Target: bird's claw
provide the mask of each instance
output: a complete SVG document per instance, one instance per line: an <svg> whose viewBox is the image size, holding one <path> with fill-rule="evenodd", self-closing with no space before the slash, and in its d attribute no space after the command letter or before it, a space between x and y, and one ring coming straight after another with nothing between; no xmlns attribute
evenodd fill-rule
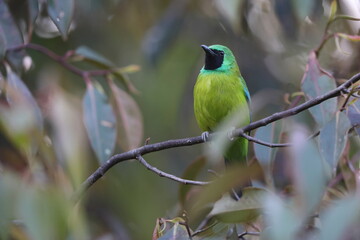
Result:
<svg viewBox="0 0 360 240"><path fill-rule="evenodd" d="M202 133L201 136L202 140L205 142L209 141L209 133L210 132L206 131Z"/></svg>
<svg viewBox="0 0 360 240"><path fill-rule="evenodd" d="M227 131L227 136L230 141L232 141L236 138L233 136L233 131L237 128L233 127L232 127L228 133Z"/></svg>

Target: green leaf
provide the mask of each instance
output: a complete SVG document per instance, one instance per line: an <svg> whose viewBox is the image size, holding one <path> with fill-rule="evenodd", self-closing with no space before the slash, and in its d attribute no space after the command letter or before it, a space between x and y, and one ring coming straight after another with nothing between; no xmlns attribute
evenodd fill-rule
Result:
<svg viewBox="0 0 360 240"><path fill-rule="evenodd" d="M330 21L334 19L335 17L335 15L337 11L337 0L333 0L331 3L330 9L329 20Z"/></svg>
<svg viewBox="0 0 360 240"><path fill-rule="evenodd" d="M103 56L91 49L85 46L80 46L75 50L75 54L94 64L96 64L101 67L114 67L114 65L111 61L107 59Z"/></svg>
<svg viewBox="0 0 360 240"><path fill-rule="evenodd" d="M109 80L109 85L113 96L115 100L115 104L117 112L119 115L118 127L119 137L119 142L122 149L126 151L139 147L141 145L143 138L143 120L141 112L139 107L131 95L130 95L117 86L112 80Z"/></svg>
<svg viewBox="0 0 360 240"><path fill-rule="evenodd" d="M359 136L360 134L360 100L359 102L357 98L355 100L354 98L351 105L350 103L347 109L346 108L346 113L349 119L352 126L352 127L356 128L355 129Z"/></svg>
<svg viewBox="0 0 360 240"><path fill-rule="evenodd" d="M116 131L115 124L116 126L115 116L106 96L100 86L101 85L94 85L88 82L86 92L83 100L83 104L84 114L83 118L89 139L92 147L95 152L100 163L104 162L110 157L113 152L115 144L116 138Z"/></svg>
<svg viewBox="0 0 360 240"><path fill-rule="evenodd" d="M36 120L36 124L37 128L41 131L43 130L43 117L41 111L41 110L32 94L28 88L25 84L16 73L8 69L7 78L8 87L7 88L7 99L10 105L11 107L11 105L15 106L18 102L18 101L22 101L31 107L31 111L35 120Z"/></svg>
<svg viewBox="0 0 360 240"><path fill-rule="evenodd" d="M16 203L15 199L17 199L20 192L20 188L21 184L18 178L6 172L4 170L0 176L0 213L1 211L0 218L0 239L9 239L8 234L10 230L11 221L15 216L14 210L16 209Z"/></svg>
<svg viewBox="0 0 360 240"><path fill-rule="evenodd" d="M57 27L61 34L63 38L63 39L67 39L68 34L69 30L72 20L74 12L74 1L72 0L47 0L47 8L48 14L49 16Z"/></svg>
<svg viewBox="0 0 360 240"><path fill-rule="evenodd" d="M294 160L293 168L291 172L294 174L295 184L298 194L299 202L303 203L298 207L301 208L302 217L308 217L318 205L323 195L326 188L326 183L330 175L330 171L329 167L322 157L317 147L317 145L314 139L308 140L305 134L306 130L301 128L298 128L292 134L292 138L294 146L291 150Z"/></svg>
<svg viewBox="0 0 360 240"><path fill-rule="evenodd" d="M229 240L234 238L229 238L229 230L230 232L234 228L234 224L230 224L221 222L216 222L210 221L207 226L202 227L207 230L196 235L194 240L196 239L203 240L220 240L224 239ZM233 233L234 231L236 235L236 233L234 230Z"/></svg>
<svg viewBox="0 0 360 240"><path fill-rule="evenodd" d="M347 232L348 227L354 224L354 222L358 221L360 208L359 207L359 202L358 196L349 196L345 198L338 201L334 204L330 205L328 209L322 214L320 214L321 225L320 240L334 240L343 239Z"/></svg>
<svg viewBox="0 0 360 240"><path fill-rule="evenodd" d="M264 233L262 233L261 239L282 240L296 239L296 235L298 231L302 225L302 220L297 213L293 210L294 206L287 204L279 197L275 195L269 194L264 203L265 208L264 213L265 211L265 221L268 227L266 230L266 236L264 239Z"/></svg>
<svg viewBox="0 0 360 240"><path fill-rule="evenodd" d="M21 192L19 198L18 208L19 218L23 221L27 231L31 238L32 239L67 239L69 228L68 222L70 210L73 209L65 195L52 189L44 189L40 190L30 186L29 186Z"/></svg>
<svg viewBox="0 0 360 240"><path fill-rule="evenodd" d="M319 140L319 148L322 156L328 163L332 170L335 170L341 155L344 150L346 142L347 137L347 133L351 126L349 120L346 115L342 112L338 112L331 121L326 124L320 131Z"/></svg>
<svg viewBox="0 0 360 240"><path fill-rule="evenodd" d="M307 65L305 73L302 80L302 89L308 99L313 99L320 95L324 94L332 90L336 87L335 79L320 68L318 61L314 52L311 52L309 56ZM333 118L337 109L337 100L335 97L324 102L309 109L311 114L319 126L323 126L324 125Z"/></svg>
<svg viewBox="0 0 360 240"><path fill-rule="evenodd" d="M264 127L262 127L256 130L254 137L263 141L271 143L279 143L280 141L280 132L282 127L282 123L281 121L277 121L275 122L270 124ZM272 164L274 160L277 150L277 148L272 148L258 144L255 143L254 146L255 155L260 164L266 169L270 167Z"/></svg>
<svg viewBox="0 0 360 240"><path fill-rule="evenodd" d="M229 223L248 223L256 219L259 215L260 211L263 207L264 196L268 193L263 189L251 187L243 188L243 195L239 201L235 201L228 195L223 196L221 199L216 202L212 210L209 214L209 217L213 217L218 220L222 222Z"/></svg>
<svg viewBox="0 0 360 240"><path fill-rule="evenodd" d="M185 170L182 176L183 179L195 180L198 175L204 167L206 163L206 159L203 155L194 160ZM179 200L181 205L184 206L186 202L188 195L189 191L195 186L192 186L184 184L180 184L179 187Z"/></svg>
<svg viewBox="0 0 360 240"><path fill-rule="evenodd" d="M358 35L352 35L341 33L336 33L336 36L349 40L353 42L359 42L360 40L360 36Z"/></svg>

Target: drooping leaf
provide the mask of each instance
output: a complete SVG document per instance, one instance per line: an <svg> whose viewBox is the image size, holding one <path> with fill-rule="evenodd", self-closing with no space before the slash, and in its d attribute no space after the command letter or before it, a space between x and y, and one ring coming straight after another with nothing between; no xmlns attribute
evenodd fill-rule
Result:
<svg viewBox="0 0 360 240"><path fill-rule="evenodd" d="M346 235L348 227L352 225L354 222L358 221L360 208L359 209L358 198L357 196L349 196L342 199L334 204L330 205L328 209L322 214L320 214L321 225L320 240L336 240L341 239Z"/></svg>
<svg viewBox="0 0 360 240"><path fill-rule="evenodd" d="M296 191L300 194L298 194L299 207L304 215L300 217L307 217L318 205L323 195L326 188L326 183L330 176L330 170L328 165L322 157L317 147L317 145L314 139L308 140L306 134L305 135L306 129L300 128L295 129L291 136L294 147L291 148L294 162L292 171L294 175Z"/></svg>
<svg viewBox="0 0 360 240"><path fill-rule="evenodd" d="M285 240L294 239L299 230L302 225L302 220L298 214L294 211L291 205L286 203L279 197L275 195L269 194L264 202L265 210L264 209L265 216L265 220L268 226L268 227L262 234L262 239L281 240ZM266 231L265 239L263 237Z"/></svg>
<svg viewBox="0 0 360 240"><path fill-rule="evenodd" d="M38 0L27 0L28 6L29 23L32 25L32 23L33 25L36 19L39 14L39 4Z"/></svg>
<svg viewBox="0 0 360 240"><path fill-rule="evenodd" d="M227 223L248 223L256 219L259 215L260 211L263 207L264 198L267 192L263 189L251 187L243 188L243 196L237 201L233 200L229 195L226 195L216 202L212 210L209 214L209 217L213 217L218 220Z"/></svg>
<svg viewBox="0 0 360 240"><path fill-rule="evenodd" d="M353 103L349 105L346 111L348 117L352 126L352 127L356 128L355 129L359 136L360 134L360 101L359 101L356 99L351 102Z"/></svg>
<svg viewBox="0 0 360 240"><path fill-rule="evenodd" d="M1 27L6 40L6 49L16 47L22 44L23 43L23 39L20 31L16 24L12 15L5 1L0 1L0 29Z"/></svg>
<svg viewBox="0 0 360 240"><path fill-rule="evenodd" d="M302 89L308 99L312 99L316 97L332 90L336 87L335 79L327 73L322 70L319 65L318 61L314 52L311 52L309 56L307 65L305 73L302 80ZM335 97L324 102L309 109L310 112L315 120L319 126L322 126L332 119L337 109L337 100Z"/></svg>
<svg viewBox="0 0 360 240"><path fill-rule="evenodd" d="M5 57L6 47L6 39L2 28L0 26L0 60L1 60Z"/></svg>
<svg viewBox="0 0 360 240"><path fill-rule="evenodd" d="M32 94L28 88L18 75L12 71L8 69L7 78L8 87L7 92L7 98L10 105L15 104L13 105L17 104L17 101L23 101L31 107L31 110L36 121L36 125L41 132L43 128L43 117L40 108Z"/></svg>
<svg viewBox="0 0 360 240"><path fill-rule="evenodd" d="M204 167L206 163L206 158L203 156L201 156L193 161L185 170L182 176L183 179L195 180L198 175L200 172ZM183 207L186 202L188 194L190 190L193 186L188 185L184 184L180 184L179 187L179 200Z"/></svg>
<svg viewBox="0 0 360 240"><path fill-rule="evenodd" d="M324 127L320 130L319 141L319 148L322 156L328 163L332 170L336 170L335 169L338 163L340 157L345 147L347 137L347 133L351 126L349 120L346 115L342 112L338 112L331 121L324 125Z"/></svg>
<svg viewBox="0 0 360 240"><path fill-rule="evenodd" d="M5 49L5 50L19 46L24 43L22 34L17 26L13 17L5 1L0 1L0 26L2 34L3 34L2 38L2 42L0 42L3 46L0 46L0 49ZM25 55L25 51L23 50L19 50L8 52L6 55L7 60L13 68L17 70L17 71L21 71L22 67L22 60Z"/></svg>
<svg viewBox="0 0 360 240"><path fill-rule="evenodd" d="M68 34L72 20L74 12L74 0L47 0L47 8L48 14L60 32L63 38L63 39L67 39Z"/></svg>
<svg viewBox="0 0 360 240"><path fill-rule="evenodd" d="M83 101L83 105L84 113L83 117L88 136L92 147L95 152L98 159L100 163L104 162L110 157L113 152L115 144L116 138L116 126L115 116L106 96L99 85L94 85L89 82Z"/></svg>
<svg viewBox="0 0 360 240"><path fill-rule="evenodd" d="M271 143L279 143L280 141L280 133L282 125L282 121L279 121L272 123L264 127L262 127L256 130L255 135L254 137L263 141ZM254 146L255 155L260 164L266 169L267 168L272 165L275 155L278 149L276 148L272 148L258 144L255 143Z"/></svg>
<svg viewBox="0 0 360 240"><path fill-rule="evenodd" d="M118 127L119 137L119 143L123 150L130 150L140 146L142 142L143 136L143 121L141 112L139 107L131 95L130 95L117 86L112 80L109 80L109 85L115 100L116 108L119 115Z"/></svg>

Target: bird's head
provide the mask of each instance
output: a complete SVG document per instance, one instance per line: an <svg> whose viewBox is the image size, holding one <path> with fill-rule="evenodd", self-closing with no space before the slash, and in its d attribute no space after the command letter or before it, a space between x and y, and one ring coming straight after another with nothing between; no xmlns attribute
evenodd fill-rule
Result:
<svg viewBox="0 0 360 240"><path fill-rule="evenodd" d="M201 45L201 46L205 52L205 62L204 69L207 70L226 70L236 66L237 67L236 61L234 56L230 49L225 46L221 45L210 45L212 46Z"/></svg>

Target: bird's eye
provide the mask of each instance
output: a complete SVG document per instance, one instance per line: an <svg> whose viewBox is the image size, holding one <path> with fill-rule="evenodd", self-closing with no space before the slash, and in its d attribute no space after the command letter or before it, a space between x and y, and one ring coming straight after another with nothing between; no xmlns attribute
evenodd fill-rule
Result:
<svg viewBox="0 0 360 240"><path fill-rule="evenodd" d="M224 52L222 51L219 52L221 56L224 56Z"/></svg>

